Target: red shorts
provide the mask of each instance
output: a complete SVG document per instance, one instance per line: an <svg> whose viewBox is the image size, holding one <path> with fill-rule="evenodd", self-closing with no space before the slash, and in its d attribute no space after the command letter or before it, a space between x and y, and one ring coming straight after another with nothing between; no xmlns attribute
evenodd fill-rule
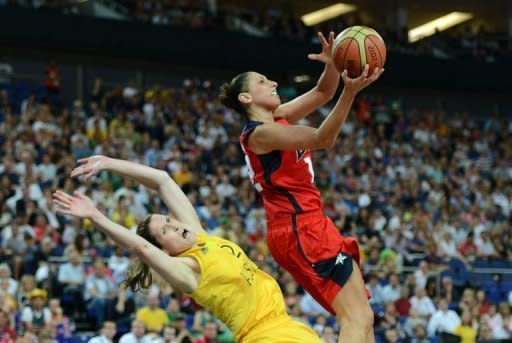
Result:
<svg viewBox="0 0 512 343"><path fill-rule="evenodd" d="M336 314L330 305L352 273L352 258L358 266L360 262L359 248L356 239L349 237L343 237L337 229L331 219L325 216L322 211L292 215L278 219L268 223L267 234L267 244L274 259L294 277L297 282L327 310L332 314Z"/></svg>

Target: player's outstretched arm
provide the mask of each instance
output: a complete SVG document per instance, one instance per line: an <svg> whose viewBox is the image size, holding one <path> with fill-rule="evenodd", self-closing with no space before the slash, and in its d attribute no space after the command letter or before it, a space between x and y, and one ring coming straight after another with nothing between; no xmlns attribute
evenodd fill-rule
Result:
<svg viewBox="0 0 512 343"><path fill-rule="evenodd" d="M366 65L362 75L354 79L348 78L346 70L341 74L345 85L344 89L336 104L330 113L318 128L314 128L306 126L292 125L283 125L276 123L270 123L256 127L253 132L249 137L249 146L256 154L263 154L275 150L285 150L316 149L329 148L333 146L341 128L343 125L349 113L355 97L358 92L378 79L384 70L375 70L369 78L368 73L369 66Z"/></svg>
<svg viewBox="0 0 512 343"><path fill-rule="evenodd" d="M71 215L76 217L89 219L93 225L103 232L117 244L128 251L137 255L151 268L159 274L168 282L173 286L181 289L186 292L190 293L197 288L199 279L189 265L185 263L183 258L170 256L130 230L112 221L97 209L91 199L83 194L76 192L72 195L66 193L61 191L56 191L53 195L54 201L59 207L57 212L62 214Z"/></svg>
<svg viewBox="0 0 512 343"><path fill-rule="evenodd" d="M290 101L279 106L276 110L275 115L286 119L290 123L294 123L305 117L315 110L329 101L334 97L340 81L340 74L334 65L332 58L332 49L334 41L334 32L330 32L327 40L320 31L318 37L322 45L322 52L319 54L309 54L308 59L324 62L325 66L324 70L317 82L316 86L312 89L304 94Z"/></svg>
<svg viewBox="0 0 512 343"><path fill-rule="evenodd" d="M188 198L167 172L137 163L124 160L110 158L105 156L98 155L78 160L80 165L72 170L71 177L84 176L86 180L104 170L119 174L126 177L129 177L148 188L157 191L172 215L178 220L188 226L190 230L197 232L204 232L193 206L190 202Z"/></svg>

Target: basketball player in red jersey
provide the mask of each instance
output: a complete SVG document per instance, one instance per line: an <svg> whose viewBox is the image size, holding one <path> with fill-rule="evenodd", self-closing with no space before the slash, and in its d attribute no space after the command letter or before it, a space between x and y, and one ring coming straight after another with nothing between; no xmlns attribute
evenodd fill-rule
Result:
<svg viewBox="0 0 512 343"><path fill-rule="evenodd" d="M315 185L311 150L332 147L347 116L357 93L380 77L384 70L376 70L368 77L368 64L361 75L355 79L348 78L346 69L341 75L344 83L343 92L331 112L318 128L293 124L330 100L338 87L340 75L333 65L331 54L334 35L331 31L328 42L320 32L319 37L323 48L321 54L310 54L308 58L326 63L324 71L313 89L289 102L282 104L277 93L277 83L256 72L246 72L238 75L229 83L221 87L220 101L226 106L247 117L247 123L240 137L251 179L255 187L262 196L267 218L267 242L273 257L282 266L321 304L337 318L341 328L340 342L360 343L374 341L373 326L373 315L359 267L359 253L357 240L341 235L331 220L323 214L320 193Z"/></svg>

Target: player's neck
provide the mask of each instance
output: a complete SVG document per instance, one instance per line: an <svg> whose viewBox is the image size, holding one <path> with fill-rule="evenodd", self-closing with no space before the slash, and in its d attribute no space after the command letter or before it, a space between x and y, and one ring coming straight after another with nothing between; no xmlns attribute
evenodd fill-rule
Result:
<svg viewBox="0 0 512 343"><path fill-rule="evenodd" d="M250 120L254 121L267 122L274 122L274 117L273 112L263 108L259 107L254 107L256 108L251 108L249 116Z"/></svg>

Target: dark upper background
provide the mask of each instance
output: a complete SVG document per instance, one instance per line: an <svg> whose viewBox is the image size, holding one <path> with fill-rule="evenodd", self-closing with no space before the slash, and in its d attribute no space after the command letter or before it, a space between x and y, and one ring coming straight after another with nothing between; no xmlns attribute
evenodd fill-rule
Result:
<svg viewBox="0 0 512 343"><path fill-rule="evenodd" d="M496 98L500 102L507 102L507 95L512 89L512 48L508 25L512 23L512 2L500 0L444 1L368 0L353 2L357 10L311 28L302 27L296 32L301 14L332 4L337 1L276 0L268 1L218 0L216 16L209 13L207 1L106 1L101 2L102 10L98 10L94 2L43 1L46 5L36 9L31 6L21 6L19 1L6 1L8 5L0 8L0 53L8 56L15 69L40 73L49 58L55 58L60 65L63 80L82 84L74 89L75 94L62 94L70 98L81 98L94 77L101 75L112 82L125 82L132 79L145 85L157 83L170 84L181 82L185 77L196 76L202 79L226 80L238 72L250 69L260 71L281 82L292 83L296 75L310 75L310 81L294 86L308 88L322 69L320 65L305 58L307 53L319 51L319 46L311 39L317 30L338 32L349 25L363 24L376 28L383 36L388 46L387 71L377 87L385 92L420 90L433 94L449 90L452 97L458 93L477 92L482 97ZM473 19L435 36L410 44L403 39L406 30L452 11L467 11L474 15ZM256 37L232 26L233 18L240 18L265 32L266 37ZM484 52L473 48L461 48L462 40L468 38ZM170 22L159 26L151 23L159 13ZM124 16L124 20L99 18L106 13ZM406 18L406 28L399 21L398 8ZM286 33L283 22L291 23L293 33ZM195 16L202 18L201 23L194 22Z"/></svg>

